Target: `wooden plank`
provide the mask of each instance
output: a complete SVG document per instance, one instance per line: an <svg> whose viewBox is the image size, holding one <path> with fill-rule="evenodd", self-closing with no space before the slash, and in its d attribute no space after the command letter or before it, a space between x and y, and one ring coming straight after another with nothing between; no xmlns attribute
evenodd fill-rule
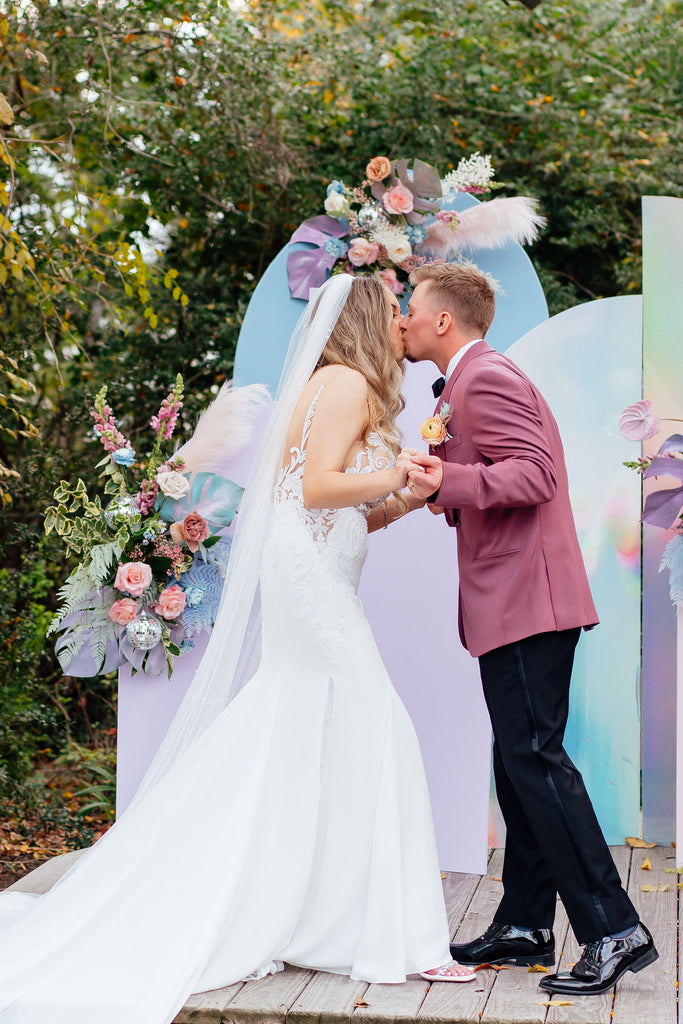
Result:
<svg viewBox="0 0 683 1024"><path fill-rule="evenodd" d="M674 873L668 873L666 869L675 869L675 851L670 847L661 846L649 850L633 849L629 894L639 914L652 933L660 956L657 962L636 975L629 972L619 982L615 998L613 1024L676 1024L677 881L679 877ZM669 886L665 892L642 892L642 885ZM642 865L646 857L650 859L652 870L643 872Z"/></svg>
<svg viewBox="0 0 683 1024"><path fill-rule="evenodd" d="M244 983L240 982L227 987L205 993L195 994L190 997L180 1013L175 1019L173 1024L219 1024L226 1019L222 1012L231 999L242 989Z"/></svg>
<svg viewBox="0 0 683 1024"><path fill-rule="evenodd" d="M317 971L287 1012L287 1024L329 1024L333 1021L342 1024L351 1020L357 1000L364 999L368 986L368 982L353 980L347 976Z"/></svg>
<svg viewBox="0 0 683 1024"><path fill-rule="evenodd" d="M497 972L488 970L479 972L474 982L460 984L446 983L432 983L416 1018L422 1024L437 1024L444 1021L468 1023L479 1022L485 1008ZM503 850L494 850L489 862L487 875L482 877L470 904L465 918L456 933L456 941L467 941L481 934L491 922L493 915L502 895L500 876L502 870Z"/></svg>
<svg viewBox="0 0 683 1024"><path fill-rule="evenodd" d="M613 993L611 991L599 996L583 996L572 1000L572 1007L548 1007L547 1024L611 1024L611 1014L613 1007ZM631 851L627 846L611 847L611 852L624 887L628 888L631 857ZM569 927L560 963L560 970L567 971L578 959L582 949ZM550 1000L551 994L542 994L541 998ZM557 998L568 1000L572 997L558 995ZM562 906L562 915L567 916Z"/></svg>
<svg viewBox="0 0 683 1024"><path fill-rule="evenodd" d="M430 983L418 977L408 979L404 984L371 984L362 999L369 1005L355 1009L353 1020L359 1024L394 1024L415 1020L429 990Z"/></svg>
<svg viewBox="0 0 683 1024"><path fill-rule="evenodd" d="M310 981L315 972L286 964L284 972L258 980L246 983L236 995L229 1001L224 1010L224 1017L227 1022L259 1022L259 1024L284 1024L288 1011Z"/></svg>
<svg viewBox="0 0 683 1024"><path fill-rule="evenodd" d="M444 896L446 905L449 929L449 933L451 937L455 936L468 910L479 885L481 876L477 875L453 872L446 872L443 881Z"/></svg>

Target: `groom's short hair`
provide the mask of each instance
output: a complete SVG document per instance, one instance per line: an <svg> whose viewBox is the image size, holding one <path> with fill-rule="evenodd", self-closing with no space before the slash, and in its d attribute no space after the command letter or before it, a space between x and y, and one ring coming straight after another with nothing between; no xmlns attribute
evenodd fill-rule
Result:
<svg viewBox="0 0 683 1024"><path fill-rule="evenodd" d="M476 331L484 338L493 320L495 309L495 294L490 282L484 273L474 266L452 263L426 264L415 269L410 275L410 283L413 287L422 282L430 282L430 293L441 306L453 314L459 326Z"/></svg>

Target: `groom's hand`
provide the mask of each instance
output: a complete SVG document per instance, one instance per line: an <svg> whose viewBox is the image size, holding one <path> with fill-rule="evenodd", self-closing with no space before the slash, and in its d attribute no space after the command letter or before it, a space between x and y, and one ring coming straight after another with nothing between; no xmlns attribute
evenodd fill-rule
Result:
<svg viewBox="0 0 683 1024"><path fill-rule="evenodd" d="M441 459L416 450L410 450L411 458L415 468L408 473L408 485L412 493L417 497L425 499L439 490L443 477L443 465Z"/></svg>

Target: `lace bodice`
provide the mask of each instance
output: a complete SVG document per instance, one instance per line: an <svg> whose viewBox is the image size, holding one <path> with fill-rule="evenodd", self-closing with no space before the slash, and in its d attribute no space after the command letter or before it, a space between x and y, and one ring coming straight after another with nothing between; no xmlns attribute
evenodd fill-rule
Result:
<svg viewBox="0 0 683 1024"><path fill-rule="evenodd" d="M306 509L303 497L303 477L306 460L306 447L315 410L322 390L321 386L307 410L300 445L290 448L288 463L283 467L274 492L272 526L261 564L262 604L264 615L273 626L266 632L273 649L291 648L297 636L302 647L308 649L312 642L329 667L335 663L345 631L363 620L362 607L356 593L368 546L367 517L371 507L382 500L336 509ZM344 472L365 473L392 467L393 457L376 434L355 456Z"/></svg>

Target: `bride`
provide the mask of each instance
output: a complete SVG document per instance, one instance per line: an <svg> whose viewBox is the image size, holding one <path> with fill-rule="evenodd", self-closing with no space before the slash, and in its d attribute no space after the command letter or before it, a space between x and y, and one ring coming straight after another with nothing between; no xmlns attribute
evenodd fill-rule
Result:
<svg viewBox="0 0 683 1024"><path fill-rule="evenodd" d="M401 407L402 350L397 299L377 280L343 275L330 279L308 305L292 337L278 398L243 498L220 610L207 650L180 710L128 811L43 897L12 892L0 896L0 1022L6 1024L169 1024L190 995L279 969L284 962L373 982L398 983L416 971L430 980L470 981L474 972L450 961L447 924L424 771L413 726L389 681L355 591L366 552L368 530L384 526L409 508L401 494L411 462L400 450L395 418Z"/></svg>

